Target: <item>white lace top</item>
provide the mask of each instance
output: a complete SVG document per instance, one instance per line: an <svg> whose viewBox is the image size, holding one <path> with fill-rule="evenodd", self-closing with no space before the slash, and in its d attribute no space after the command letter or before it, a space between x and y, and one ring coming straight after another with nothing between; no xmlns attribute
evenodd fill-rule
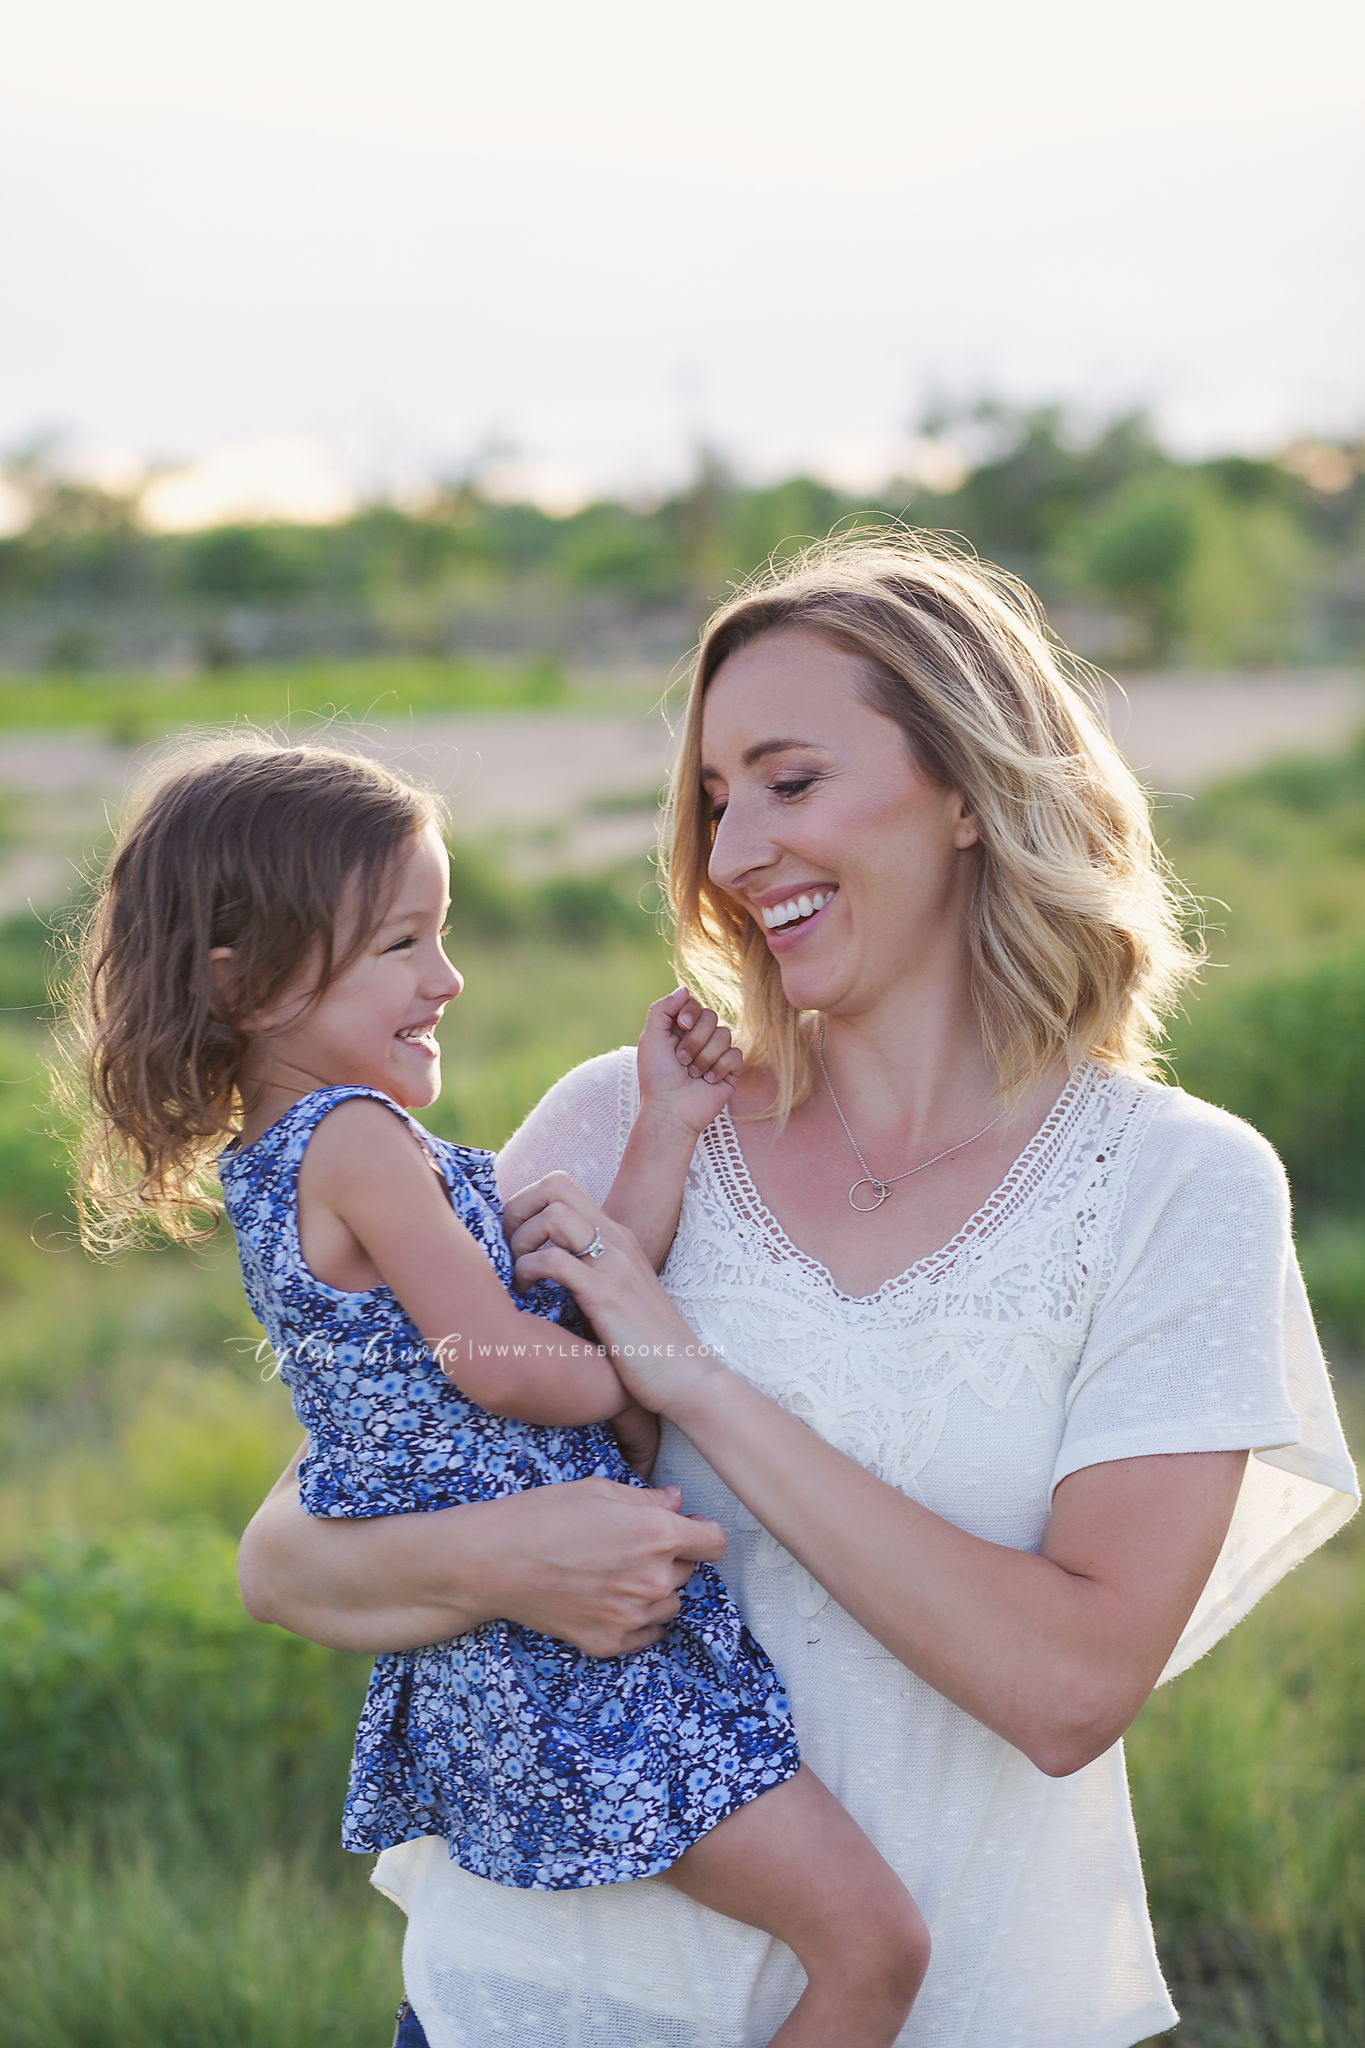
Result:
<svg viewBox="0 0 1365 2048"><path fill-rule="evenodd" d="M962 1528L1021 1550L1040 1545L1053 1487L1071 1471L1130 1455L1253 1448L1231 1535L1165 1676L1182 1670L1351 1513L1359 1496L1289 1239L1287 1189L1275 1154L1248 1126L1179 1092L1084 1066L992 1198L949 1245L866 1297L849 1297L788 1238L756 1193L728 1115L699 1142L664 1282L690 1324L729 1364L851 1456ZM715 1518L731 1538L723 1572L745 1616L785 1678L804 1754L902 1875L926 1914L935 1943L929 1977L901 2038L905 2048L1126 2048L1175 2022L1153 1950L1120 1744L1074 1776L1055 1781L894 1660L770 1537L678 1434L667 1430L658 1476L683 1486L686 1508ZM408 1911L404 1981L433 2048L534 2041L544 2048L761 2048L796 1998L802 1978L784 1947L689 1901L657 1880L568 1894L507 1891L462 1872L434 1837L384 1852L374 1881ZM562 1166L599 1199L609 1186L637 1105L633 1055L627 1050L591 1061L559 1082L506 1147L498 1166L505 1191Z"/></svg>

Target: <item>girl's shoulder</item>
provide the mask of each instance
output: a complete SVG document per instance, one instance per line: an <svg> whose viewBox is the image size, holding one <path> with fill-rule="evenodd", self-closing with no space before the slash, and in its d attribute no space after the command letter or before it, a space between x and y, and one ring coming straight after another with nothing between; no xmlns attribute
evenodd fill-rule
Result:
<svg viewBox="0 0 1365 2048"><path fill-rule="evenodd" d="M341 1105L354 1100L372 1100L382 1105L406 1126L432 1158L448 1183L469 1182L486 1202L498 1204L492 1153L440 1138L426 1129L412 1114L382 1091L360 1084L344 1084L315 1090L303 1096L252 1142L244 1145L237 1139L218 1157L218 1171L225 1183L256 1177L269 1170L296 1168L320 1122Z"/></svg>

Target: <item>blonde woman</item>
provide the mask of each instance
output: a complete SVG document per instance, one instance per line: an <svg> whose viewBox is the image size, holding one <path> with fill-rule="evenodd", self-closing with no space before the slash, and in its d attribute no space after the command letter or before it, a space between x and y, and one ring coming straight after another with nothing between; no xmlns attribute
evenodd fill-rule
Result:
<svg viewBox="0 0 1365 2048"><path fill-rule="evenodd" d="M1147 1917L1119 1739L1154 1685L1202 1653L1285 1571L1343 1522L1359 1498L1295 1262L1282 1169L1251 1129L1151 1077L1156 1021L1193 965L1152 845L1143 796L1065 674L1025 592L974 563L895 537L839 541L772 573L722 607L701 642L672 803L670 880L682 965L734 1020L749 1061L732 1103L699 1140L661 1287L631 1236L599 1211L636 1111L633 1055L604 1055L557 1084L499 1162L520 1276L570 1283L664 1434L652 1497L594 1480L444 1513L336 1527L304 1518L287 1474L243 1544L243 1582L253 1612L329 1643L398 1650L507 1617L608 1655L655 1639L695 1558L721 1559L729 1589L786 1681L804 1754L921 1902L934 1956L902 2041L926 2048L1124 2048L1174 2024ZM441 2047L534 2037L548 2048L759 2048L792 2008L802 1980L785 1948L651 1880L572 1896L507 1892L466 1874L429 1838L384 1852L375 1881L407 1910L405 2040ZM600 1229L605 1256L575 1257Z"/></svg>

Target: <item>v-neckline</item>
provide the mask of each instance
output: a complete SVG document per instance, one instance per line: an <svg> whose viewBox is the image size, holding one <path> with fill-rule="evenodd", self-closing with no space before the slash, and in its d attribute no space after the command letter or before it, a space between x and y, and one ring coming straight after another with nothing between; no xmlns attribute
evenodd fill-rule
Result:
<svg viewBox="0 0 1365 2048"><path fill-rule="evenodd" d="M729 1168L747 1209L787 1255L820 1276L831 1292L841 1300L862 1306L876 1303L883 1295L950 1265L967 1245L981 1242L1016 1187L1055 1138L1078 1101L1084 1084L1095 1080L1100 1072L1093 1061L1085 1060L1074 1070L1040 1127L1018 1155L998 1184L948 1242L886 1279L866 1294L851 1294L839 1286L825 1262L796 1244L757 1190L728 1105L721 1111L706 1134Z"/></svg>

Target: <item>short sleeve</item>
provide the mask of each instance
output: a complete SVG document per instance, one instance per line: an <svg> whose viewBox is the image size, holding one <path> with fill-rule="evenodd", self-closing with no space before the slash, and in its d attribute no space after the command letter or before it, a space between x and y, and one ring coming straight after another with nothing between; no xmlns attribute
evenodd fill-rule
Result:
<svg viewBox="0 0 1365 2048"><path fill-rule="evenodd" d="M600 1204L612 1185L638 1105L635 1049L627 1046L586 1061L555 1083L501 1150L496 1161L498 1184L504 1200L521 1188L555 1170L568 1172Z"/></svg>
<svg viewBox="0 0 1365 2048"><path fill-rule="evenodd" d="M1288 1191L1280 1161L1261 1137L1235 1118L1172 1089L1151 1122L1126 1191L1112 1250L1112 1264L1067 1405L1067 1421L1052 1484L1089 1465L1145 1455L1239 1449L1253 1451L1224 1550L1164 1675L1170 1677L1201 1655L1277 1581L1347 1520L1359 1502L1359 1485L1342 1434L1292 1243Z"/></svg>

